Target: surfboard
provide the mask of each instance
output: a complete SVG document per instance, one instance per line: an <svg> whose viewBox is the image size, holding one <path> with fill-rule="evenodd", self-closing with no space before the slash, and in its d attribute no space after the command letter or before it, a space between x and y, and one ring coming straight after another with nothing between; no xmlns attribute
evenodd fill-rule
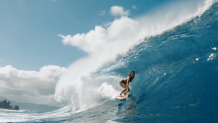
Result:
<svg viewBox="0 0 218 123"><path fill-rule="evenodd" d="M114 98L116 99L124 99L128 97L128 95L123 95L122 97L119 95Z"/></svg>
<svg viewBox="0 0 218 123"><path fill-rule="evenodd" d="M124 99L128 96L122 96L122 97L119 95L114 98L116 99Z"/></svg>

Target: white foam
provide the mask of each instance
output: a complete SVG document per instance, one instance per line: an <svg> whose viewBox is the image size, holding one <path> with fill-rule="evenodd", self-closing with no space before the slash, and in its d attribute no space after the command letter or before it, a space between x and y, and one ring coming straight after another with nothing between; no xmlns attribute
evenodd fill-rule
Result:
<svg viewBox="0 0 218 123"><path fill-rule="evenodd" d="M216 56L216 54L215 53L211 53L208 58L207 61L213 60Z"/></svg>
<svg viewBox="0 0 218 123"><path fill-rule="evenodd" d="M44 113L17 113L19 112L15 113L8 113L0 112L0 121L3 122L24 122L31 121L40 122L40 119L52 118L56 118L66 116L72 115L71 108L70 106L66 106L61 109L59 109L55 111Z"/></svg>
<svg viewBox="0 0 218 123"><path fill-rule="evenodd" d="M213 47L212 50L217 50L217 48L215 47Z"/></svg>
<svg viewBox="0 0 218 123"><path fill-rule="evenodd" d="M97 89L98 93L99 93L104 97L111 98L109 99L113 99L118 95L119 95L120 92L114 89L113 86L106 83L104 83Z"/></svg>

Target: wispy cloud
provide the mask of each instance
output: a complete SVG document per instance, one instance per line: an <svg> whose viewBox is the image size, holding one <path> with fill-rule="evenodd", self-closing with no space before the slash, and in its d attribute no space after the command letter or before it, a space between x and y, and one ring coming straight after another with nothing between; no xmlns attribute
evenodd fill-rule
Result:
<svg viewBox="0 0 218 123"><path fill-rule="evenodd" d="M136 9L138 8L134 5L132 5L133 10L134 9Z"/></svg>
<svg viewBox="0 0 218 123"><path fill-rule="evenodd" d="M103 26L106 27L110 26L112 22L107 22L103 23Z"/></svg>
<svg viewBox="0 0 218 123"><path fill-rule="evenodd" d="M126 12L122 6L112 6L110 11L111 15L116 16L128 16L130 12L128 9Z"/></svg>
<svg viewBox="0 0 218 123"><path fill-rule="evenodd" d="M100 14L102 16L106 13L105 9L104 11L103 9Z"/></svg>

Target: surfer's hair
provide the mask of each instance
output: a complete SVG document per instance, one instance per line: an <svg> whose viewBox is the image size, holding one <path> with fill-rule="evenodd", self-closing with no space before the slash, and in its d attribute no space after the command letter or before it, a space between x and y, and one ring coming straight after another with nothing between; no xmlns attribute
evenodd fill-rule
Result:
<svg viewBox="0 0 218 123"><path fill-rule="evenodd" d="M130 77L132 72L135 74L135 71L132 71L129 73L129 75Z"/></svg>
<svg viewBox="0 0 218 123"><path fill-rule="evenodd" d="M135 75L135 71L132 71L129 73L129 80L130 78L129 82L131 82L133 80L134 76L131 76L131 73L133 72Z"/></svg>

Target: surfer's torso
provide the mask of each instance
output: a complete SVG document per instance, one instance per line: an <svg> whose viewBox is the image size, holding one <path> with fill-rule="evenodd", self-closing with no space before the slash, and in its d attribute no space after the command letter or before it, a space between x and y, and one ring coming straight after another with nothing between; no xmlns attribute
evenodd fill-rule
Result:
<svg viewBox="0 0 218 123"><path fill-rule="evenodd" d="M121 81L121 83L122 81L125 85L129 79L129 83L130 82L134 79L133 78L129 76L129 77L126 78Z"/></svg>

